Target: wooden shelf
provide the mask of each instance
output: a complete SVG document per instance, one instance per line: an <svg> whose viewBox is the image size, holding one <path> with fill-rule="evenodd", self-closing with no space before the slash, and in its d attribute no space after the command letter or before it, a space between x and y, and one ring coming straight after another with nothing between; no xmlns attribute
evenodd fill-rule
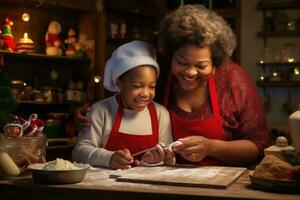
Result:
<svg viewBox="0 0 300 200"><path fill-rule="evenodd" d="M274 62L270 63L257 63L258 66L267 67L265 66L276 67L284 67L282 66L293 67L300 66L300 62L288 62L284 63L280 62Z"/></svg>
<svg viewBox="0 0 300 200"><path fill-rule="evenodd" d="M73 57L61 56L49 56L44 54L34 53L26 53L10 52L2 50L0 50L0 55L2 54L5 56L18 59L34 60L51 61L57 61L76 62L86 63L90 62L90 60L86 58Z"/></svg>
<svg viewBox="0 0 300 200"><path fill-rule="evenodd" d="M121 3L123 2L116 3L109 1L107 1L106 7L107 11L111 12L115 12L122 13L127 15L131 15L135 16L152 18L156 19L160 17L160 14L156 12L155 12L151 9L144 6L137 5L133 4Z"/></svg>
<svg viewBox="0 0 300 200"><path fill-rule="evenodd" d="M31 1L29 0L19 1L21 0L0 0L1 6L9 6L20 7L25 8L23 7L30 8L35 8L51 10L60 10L72 12L77 11L75 12L89 13L93 12L97 12L96 3L95 1L84 1L84 3L80 0L66 1L62 1L44 0L40 1L36 0Z"/></svg>
<svg viewBox="0 0 300 200"><path fill-rule="evenodd" d="M74 147L75 144L77 140L77 137L67 138L63 138L63 137L61 138L47 138L47 142L48 144L47 148L50 149L65 148Z"/></svg>
<svg viewBox="0 0 300 200"><path fill-rule="evenodd" d="M257 6L258 9L263 10L267 10L284 9L300 9L300 2L292 2L288 3L288 2L286 3L259 3Z"/></svg>
<svg viewBox="0 0 300 200"><path fill-rule="evenodd" d="M267 82L257 81L257 86L262 87L299 87L300 85L300 81L283 81L285 82L281 81L275 82L276 81L272 82Z"/></svg>
<svg viewBox="0 0 300 200"><path fill-rule="evenodd" d="M268 37L300 37L300 32L298 31L283 31L279 32L259 32L256 34L260 37L265 37L263 38Z"/></svg>
<svg viewBox="0 0 300 200"><path fill-rule="evenodd" d="M28 100L18 100L17 103L20 104L38 105L78 105L86 103L84 102L72 101L56 102L40 102Z"/></svg>

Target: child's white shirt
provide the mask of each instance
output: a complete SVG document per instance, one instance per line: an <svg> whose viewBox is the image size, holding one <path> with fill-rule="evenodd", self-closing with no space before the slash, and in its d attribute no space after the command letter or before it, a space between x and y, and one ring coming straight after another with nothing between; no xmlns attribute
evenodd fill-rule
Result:
<svg viewBox="0 0 300 200"><path fill-rule="evenodd" d="M98 166L109 167L110 159L114 152L104 149L109 138L114 122L115 117L119 106L115 96L96 102L92 107L92 111L86 115L91 119L92 123L91 128L86 128L79 134L77 143L72 153L73 161L88 163L93 166ZM136 111L125 109L124 110L119 131L125 133L133 135L147 135L152 134L152 127L149 109L147 108L141 111ZM166 108L155 102L153 102L156 109L159 126L159 142L163 142L165 144L170 144L173 140L172 138L170 116Z"/></svg>

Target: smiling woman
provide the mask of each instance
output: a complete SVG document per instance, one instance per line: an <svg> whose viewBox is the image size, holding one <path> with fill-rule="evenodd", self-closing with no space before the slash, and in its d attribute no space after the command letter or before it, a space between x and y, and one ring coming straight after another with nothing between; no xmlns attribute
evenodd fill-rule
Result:
<svg viewBox="0 0 300 200"><path fill-rule="evenodd" d="M169 110L171 117L173 139L183 142L173 150L178 154L178 162L206 165L249 165L257 160L263 154L263 149L269 145L269 135L266 124L263 105L260 97L253 82L241 67L229 60L236 45L236 38L233 32L225 20L212 11L198 5L182 6L165 17L162 22L159 34L160 47L164 54L171 59L171 67L167 83L164 99L164 104Z"/></svg>

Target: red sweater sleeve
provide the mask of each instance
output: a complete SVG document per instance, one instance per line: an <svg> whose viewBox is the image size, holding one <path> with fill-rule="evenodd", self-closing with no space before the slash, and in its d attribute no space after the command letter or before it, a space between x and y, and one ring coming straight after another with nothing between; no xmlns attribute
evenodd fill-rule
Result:
<svg viewBox="0 0 300 200"><path fill-rule="evenodd" d="M223 125L225 133L225 140L246 139L255 143L260 150L261 156L264 149L270 145L270 134L267 127L264 108L262 99L254 83L247 73L238 65L230 61L225 61L221 66L217 67L216 74L216 80L217 92L220 108L221 116L223 119Z"/></svg>

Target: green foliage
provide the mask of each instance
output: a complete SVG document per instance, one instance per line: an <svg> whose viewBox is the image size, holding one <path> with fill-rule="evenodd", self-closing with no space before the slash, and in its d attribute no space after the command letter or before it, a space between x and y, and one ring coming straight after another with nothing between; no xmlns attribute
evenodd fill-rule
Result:
<svg viewBox="0 0 300 200"><path fill-rule="evenodd" d="M296 151L283 151L282 154L288 163L289 163L294 166L299 165L300 165L300 154L296 153Z"/></svg>
<svg viewBox="0 0 300 200"><path fill-rule="evenodd" d="M9 85L10 84L10 80L8 74L0 68L0 132L2 131L2 127L7 123L8 123L14 111L16 106L16 102L12 94L12 92Z"/></svg>

